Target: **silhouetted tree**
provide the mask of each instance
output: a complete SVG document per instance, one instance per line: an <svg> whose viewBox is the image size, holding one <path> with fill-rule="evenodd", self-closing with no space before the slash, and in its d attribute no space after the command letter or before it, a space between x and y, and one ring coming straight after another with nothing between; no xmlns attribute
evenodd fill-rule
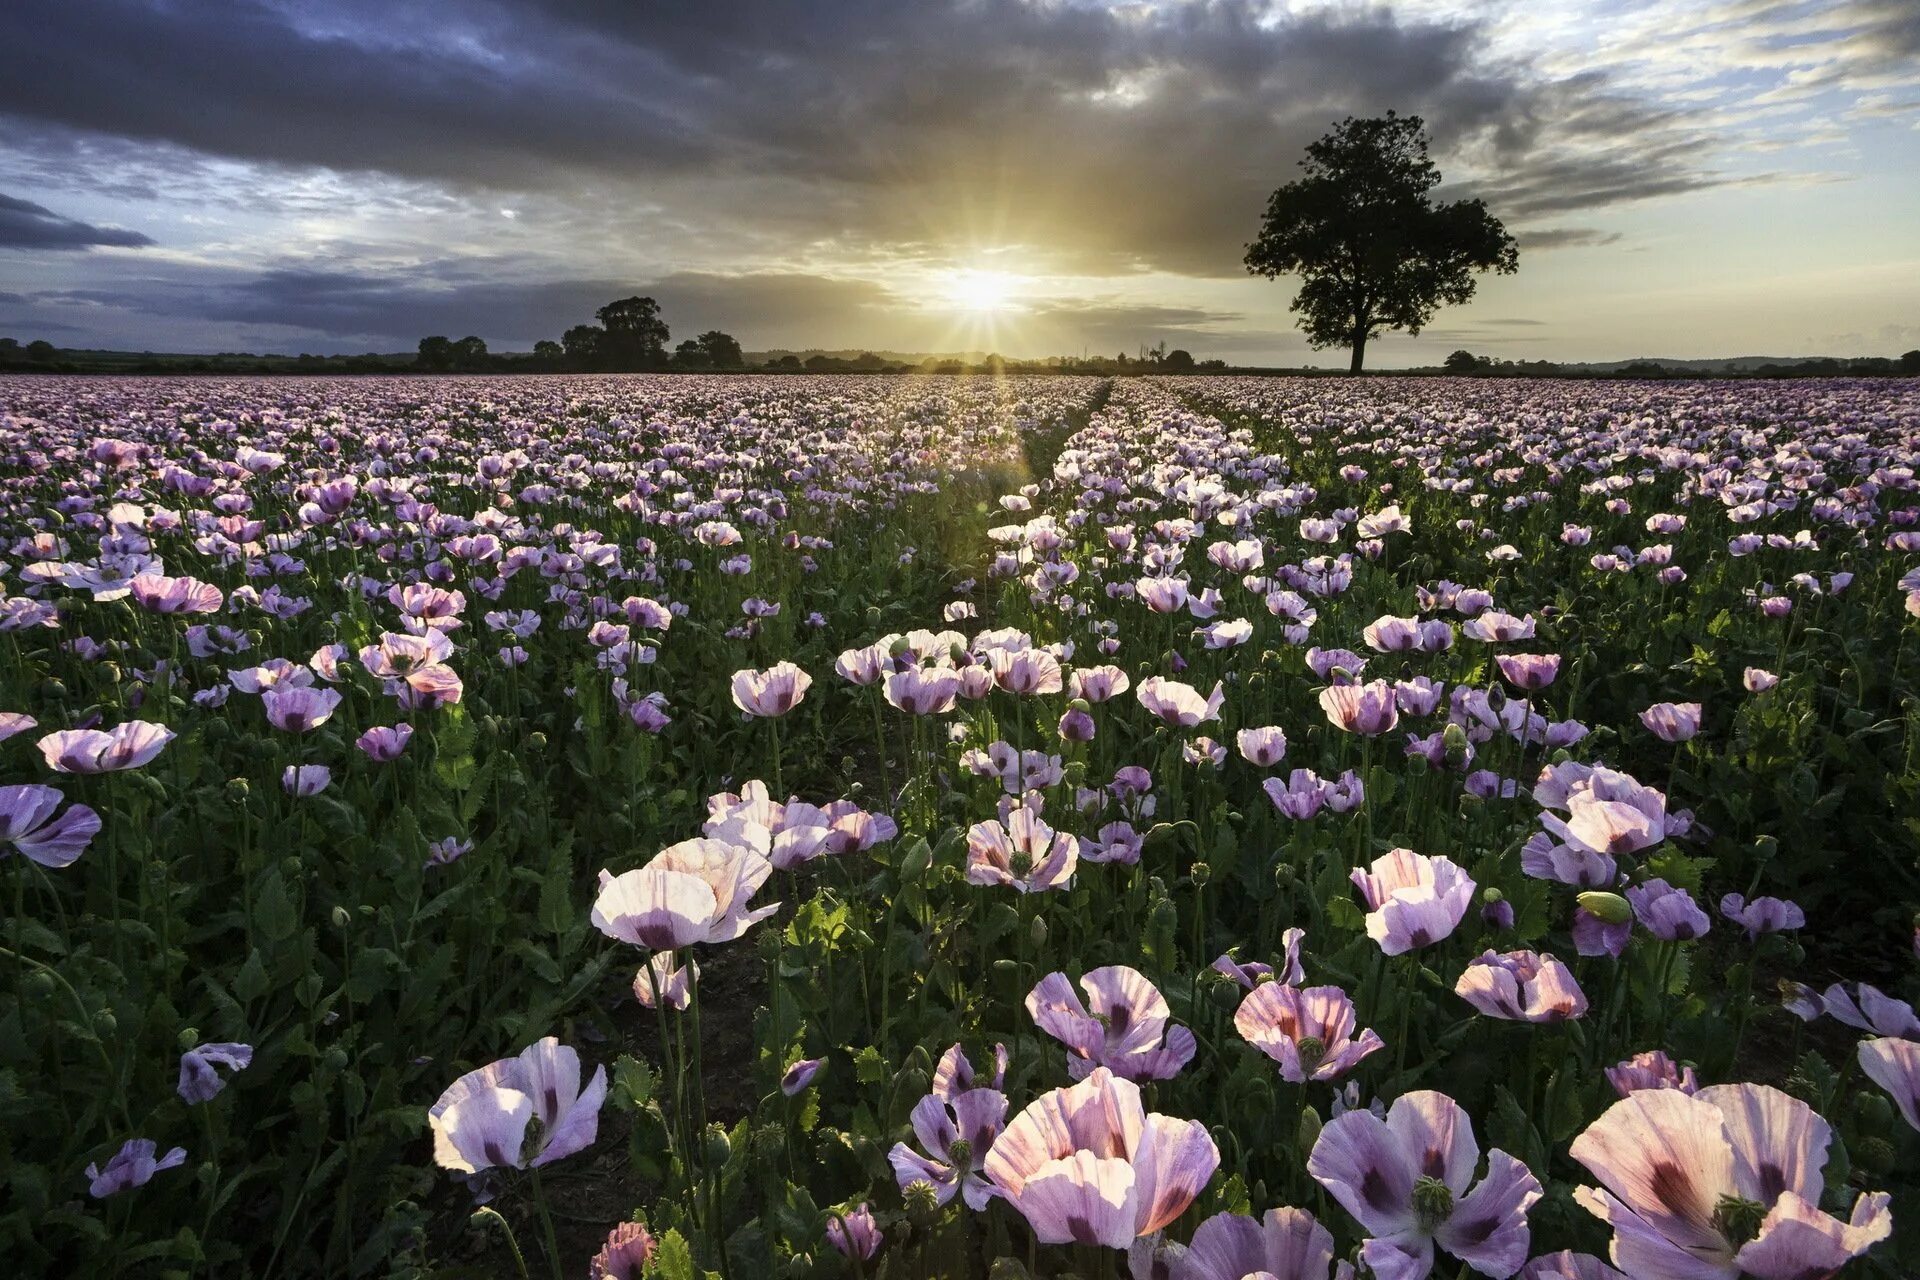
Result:
<svg viewBox="0 0 1920 1280"><path fill-rule="evenodd" d="M660 318L658 304L650 297L634 296L607 304L598 310L596 315L605 331L603 354L613 368L634 369L659 366L665 362L669 328Z"/></svg>
<svg viewBox="0 0 1920 1280"><path fill-rule="evenodd" d="M418 354L416 363L423 369L439 371L451 368L454 362L454 350L452 342L444 336L429 336L421 339L418 345Z"/></svg>
<svg viewBox="0 0 1920 1280"><path fill-rule="evenodd" d="M477 336L469 335L452 344L453 362L456 367L463 370L476 370L486 367L488 351L485 341Z"/></svg>
<svg viewBox="0 0 1920 1280"><path fill-rule="evenodd" d="M1479 199L1436 205L1429 194L1442 178L1430 159L1423 120L1390 112L1384 118L1348 119L1307 148L1306 177L1278 188L1270 197L1260 233L1244 255L1248 271L1271 279L1292 272L1303 278L1292 304L1313 347L1347 346L1352 350L1350 372L1361 372L1367 340L1386 330L1403 330L1416 335L1440 305L1464 303L1475 293L1474 273L1491 269L1506 275L1518 269L1516 242Z"/></svg>
<svg viewBox="0 0 1920 1280"><path fill-rule="evenodd" d="M705 350L699 340L690 338L683 341L676 347L671 362L675 368L698 370L710 367L710 362Z"/></svg>
<svg viewBox="0 0 1920 1280"><path fill-rule="evenodd" d="M1901 374L1910 375L1920 375L1920 349L1915 349L1902 354L1898 359L1897 368Z"/></svg>
<svg viewBox="0 0 1920 1280"><path fill-rule="evenodd" d="M532 353L536 361L546 367L556 367L566 354L560 343L550 340L540 340L534 344Z"/></svg>
<svg viewBox="0 0 1920 1280"><path fill-rule="evenodd" d="M1183 349L1173 349L1165 354L1163 361L1163 366L1167 371L1179 373L1190 372L1195 368L1195 360L1191 353Z"/></svg>
<svg viewBox="0 0 1920 1280"><path fill-rule="evenodd" d="M736 369L744 366L744 354L738 341L723 331L713 330L699 335L698 342L709 366L716 369Z"/></svg>
<svg viewBox="0 0 1920 1280"><path fill-rule="evenodd" d="M606 335L605 331L597 326L577 325L567 330L562 336L561 341L567 360L577 368L593 368L599 364L603 354Z"/></svg>
<svg viewBox="0 0 1920 1280"><path fill-rule="evenodd" d="M38 361L50 360L58 353L52 342L42 339L32 341L27 345L26 351L29 358Z"/></svg>
<svg viewBox="0 0 1920 1280"><path fill-rule="evenodd" d="M1467 350L1458 349L1447 355L1442 367L1449 373L1458 374L1474 372L1481 367L1482 361Z"/></svg>

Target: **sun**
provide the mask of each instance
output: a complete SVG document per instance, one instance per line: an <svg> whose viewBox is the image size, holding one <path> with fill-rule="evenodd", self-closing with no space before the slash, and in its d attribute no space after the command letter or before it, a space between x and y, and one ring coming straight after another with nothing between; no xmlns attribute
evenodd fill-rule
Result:
<svg viewBox="0 0 1920 1280"><path fill-rule="evenodd" d="M1004 311L1014 308L1016 292L1020 283L1017 278L1005 272L969 269L956 272L948 279L946 291L950 304L959 310L976 313Z"/></svg>

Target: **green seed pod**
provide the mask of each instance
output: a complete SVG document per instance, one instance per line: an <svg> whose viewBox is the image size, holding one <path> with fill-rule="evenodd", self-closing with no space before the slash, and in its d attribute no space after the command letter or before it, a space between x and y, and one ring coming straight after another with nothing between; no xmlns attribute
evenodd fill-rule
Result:
<svg viewBox="0 0 1920 1280"><path fill-rule="evenodd" d="M229 802L237 804L244 803L250 795L250 781L243 777L233 777L225 785L225 795Z"/></svg>
<svg viewBox="0 0 1920 1280"><path fill-rule="evenodd" d="M731 1154L731 1142L726 1130L718 1124L709 1124L705 1137L706 1160L709 1167L721 1167L727 1162Z"/></svg>
<svg viewBox="0 0 1920 1280"><path fill-rule="evenodd" d="M1854 1162L1860 1168L1872 1174L1883 1175L1890 1171L1895 1163L1897 1155L1895 1148L1888 1140L1876 1134L1857 1139L1853 1149Z"/></svg>
<svg viewBox="0 0 1920 1280"><path fill-rule="evenodd" d="M1205 887L1211 880L1211 869L1209 864L1203 861L1197 861L1191 865L1189 872L1190 878L1196 887Z"/></svg>
<svg viewBox="0 0 1920 1280"><path fill-rule="evenodd" d="M548 738L544 731L535 731L526 738L526 746L530 752L539 752L544 750L548 743Z"/></svg>
<svg viewBox="0 0 1920 1280"><path fill-rule="evenodd" d="M1577 901L1579 906L1604 923L1615 925L1627 923L1633 918L1632 908L1626 899L1617 894L1600 891L1589 891L1578 894Z"/></svg>

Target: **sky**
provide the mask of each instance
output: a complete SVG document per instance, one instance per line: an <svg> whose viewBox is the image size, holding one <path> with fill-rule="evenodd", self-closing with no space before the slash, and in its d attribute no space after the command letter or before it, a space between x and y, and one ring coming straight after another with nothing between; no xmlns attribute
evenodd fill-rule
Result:
<svg viewBox="0 0 1920 1280"><path fill-rule="evenodd" d="M137 351L409 351L423 334L481 335L494 350L526 350L630 293L656 296L677 340L718 326L748 347L1107 355L1159 342L1239 363L1345 365L1340 351L1311 351L1288 310L1293 284L1248 276L1241 261L1270 191L1295 176L1303 147L1341 118L1395 109L1427 120L1446 198L1482 197L1520 242L1519 273L1484 277L1471 304L1442 310L1419 338L1394 335L1369 346L1371 366L1435 363L1455 347L1518 360L1896 353L1920 346L1920 0L1425 0L1383 5L1301 0L696 0L8 0L0 56L0 335Z"/></svg>

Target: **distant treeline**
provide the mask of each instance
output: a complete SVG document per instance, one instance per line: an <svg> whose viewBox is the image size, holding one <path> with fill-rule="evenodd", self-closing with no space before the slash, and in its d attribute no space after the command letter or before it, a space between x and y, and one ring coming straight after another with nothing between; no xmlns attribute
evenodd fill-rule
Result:
<svg viewBox="0 0 1920 1280"><path fill-rule="evenodd" d="M1184 349L1143 348L1135 355L1056 357L1037 359L932 357L910 361L867 352L851 355L785 353L750 362L732 337L715 329L666 353L665 324L660 324L658 345L605 339L606 328L576 325L572 351L563 343L541 342L532 353L491 353L477 336L454 341L439 336L422 339L418 353L340 355L176 354L59 348L44 340L27 343L0 337L0 372L123 374L387 375L425 373L504 374L643 371L802 374L834 373L1008 376L1058 374L1109 376L1229 373L1262 376L1348 376L1344 368L1235 366L1220 359L1197 360ZM1439 367L1378 371L1374 376L1450 376L1492 378L1627 379L1715 379L1920 376L1920 349L1895 358L1819 359L1738 367L1647 361L1610 365L1501 360L1457 350ZM601 338L580 334L591 327Z"/></svg>

